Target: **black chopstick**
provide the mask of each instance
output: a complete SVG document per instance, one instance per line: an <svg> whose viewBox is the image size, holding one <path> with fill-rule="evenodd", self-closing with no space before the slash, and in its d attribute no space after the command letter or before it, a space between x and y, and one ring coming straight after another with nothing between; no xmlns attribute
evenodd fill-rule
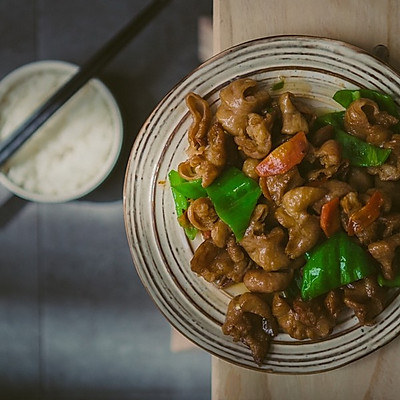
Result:
<svg viewBox="0 0 400 400"><path fill-rule="evenodd" d="M170 0L155 0L150 5L145 8L136 16L120 31L92 56L86 63L82 65L74 75L42 105L9 136L0 142L0 165L4 164L55 112L64 104L83 86L92 78L97 75L102 68L135 36L155 17Z"/></svg>

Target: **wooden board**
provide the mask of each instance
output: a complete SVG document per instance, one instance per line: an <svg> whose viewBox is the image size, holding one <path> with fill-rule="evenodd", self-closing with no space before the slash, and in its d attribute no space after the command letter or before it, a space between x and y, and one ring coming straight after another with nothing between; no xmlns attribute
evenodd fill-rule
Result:
<svg viewBox="0 0 400 400"><path fill-rule="evenodd" d="M298 0L294 1L286 0L214 0L214 51L217 52L238 43L255 38L280 34L303 34L321 36L346 41L369 51L379 44L387 46L390 50L392 64L398 68L400 67L400 47L399 32L400 2L393 0Z"/></svg>
<svg viewBox="0 0 400 400"><path fill-rule="evenodd" d="M218 52L233 45L255 38L280 34L303 34L321 36L345 41L371 52L376 45L383 44L389 48L391 65L400 69L400 17L400 2L393 0L346 0L299 0L295 1L283 0L278 1L266 0L214 0L214 52ZM400 380L398 376L400 353L400 338L397 338L383 348L364 358L340 369L313 375L278 375L256 372L244 369L214 358L212 362L212 400L232 400L247 399L285 400L292 398L299 400L306 400L322 399L326 400L359 399L382 399L387 400L400 398Z"/></svg>

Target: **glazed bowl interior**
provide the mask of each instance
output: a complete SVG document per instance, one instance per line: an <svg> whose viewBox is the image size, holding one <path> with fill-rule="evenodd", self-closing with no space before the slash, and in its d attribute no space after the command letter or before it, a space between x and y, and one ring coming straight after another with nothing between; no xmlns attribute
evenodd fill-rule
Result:
<svg viewBox="0 0 400 400"><path fill-rule="evenodd" d="M363 51L345 43L329 39L303 36L278 36L259 39L236 46L214 57L191 73L168 94L152 113L142 128L134 145L127 168L124 190L124 211L127 236L134 263L142 282L161 311L174 327L190 340L215 356L243 367L276 373L299 374L320 372L336 368L354 361L376 350L397 336L400 330L400 299L395 292L385 310L378 316L376 324L370 327L361 327L353 314L344 315L332 334L327 339L316 341L308 340L298 341L285 334L279 334L272 344L264 364L259 367L255 364L250 350L222 333L221 329L229 301L234 293L222 290L198 277L190 269L190 261L199 242L188 240L177 222L171 192L167 180L168 172L186 159L187 132L192 120L183 99L191 90L207 100L214 112L219 103L219 91L235 79L246 77L255 79L268 88L283 80L285 85L282 91L290 91L322 112L341 109L331 98L338 89L362 87L379 90L392 95L397 103L400 98L400 77L390 67Z"/></svg>

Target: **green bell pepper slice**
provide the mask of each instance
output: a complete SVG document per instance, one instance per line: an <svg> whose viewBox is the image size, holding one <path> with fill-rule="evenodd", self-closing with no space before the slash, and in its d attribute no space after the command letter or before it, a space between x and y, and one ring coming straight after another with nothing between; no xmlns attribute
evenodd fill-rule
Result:
<svg viewBox="0 0 400 400"><path fill-rule="evenodd" d="M189 198L176 189L176 187L183 184L188 182L180 176L178 172L174 170L171 170L168 175L169 180L170 182L171 190L174 201L176 213L178 218L178 222L182 222L180 218L189 207ZM186 225L181 227L183 227L187 237L192 240L195 238L198 232L197 228L191 225Z"/></svg>
<svg viewBox="0 0 400 400"><path fill-rule="evenodd" d="M261 194L261 190L257 182L247 176L240 170L234 167L230 167L222 173L214 182L206 188L207 193L213 204L219 218L229 226L235 235L237 240L241 240L249 224L251 216Z"/></svg>
<svg viewBox="0 0 400 400"><path fill-rule="evenodd" d="M182 178L177 171L171 170L169 174L171 187L180 193L183 194L186 198L195 200L201 197L207 197L207 192L202 186L202 179L197 179L192 181L188 181Z"/></svg>
<svg viewBox="0 0 400 400"><path fill-rule="evenodd" d="M300 271L297 268L294 272L294 275L292 281L288 287L284 290L281 293L282 297L285 298L289 298L293 299L298 296L301 292L302 283L302 279Z"/></svg>
<svg viewBox="0 0 400 400"><path fill-rule="evenodd" d="M370 144L354 136L347 133L341 129L335 127L335 139L340 143L342 150L342 157L349 160L350 164L354 166L369 167L382 165L387 159L391 153L391 149L380 148Z"/></svg>
<svg viewBox="0 0 400 400"><path fill-rule="evenodd" d="M332 112L321 115L316 118L314 125L315 130L327 125L331 125L334 127L338 128L343 129L343 124L345 111L336 111Z"/></svg>
<svg viewBox="0 0 400 400"><path fill-rule="evenodd" d="M312 251L306 254L307 261L303 269L303 279L301 289L301 295L303 299L308 300L350 283L364 278L376 272L376 267L373 260L364 249L353 241L346 233L341 231L337 233L318 246Z"/></svg>
<svg viewBox="0 0 400 400"><path fill-rule="evenodd" d="M315 128L319 128L326 125L332 125L334 129L334 138L340 143L342 151L342 157L349 160L350 164L353 166L369 167L382 165L387 159L391 153L391 149L379 148L345 132L343 128L344 111L334 112L322 115L317 118Z"/></svg>
<svg viewBox="0 0 400 400"><path fill-rule="evenodd" d="M397 276L393 279L389 280L384 278L382 274L378 274L377 279L378 284L382 287L392 287L392 288L396 287L400 287L400 274L396 275Z"/></svg>

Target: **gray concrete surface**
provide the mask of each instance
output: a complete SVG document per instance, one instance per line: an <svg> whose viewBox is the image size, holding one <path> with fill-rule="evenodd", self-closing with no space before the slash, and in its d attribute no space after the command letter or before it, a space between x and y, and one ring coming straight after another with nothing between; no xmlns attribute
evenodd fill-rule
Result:
<svg viewBox="0 0 400 400"><path fill-rule="evenodd" d="M127 158L136 134L150 112L173 85L199 64L197 53L197 23L199 16L211 16L212 0L173 0L166 10L113 60L100 76L114 94L123 114L125 129L125 142L119 162L109 179L98 189L81 200L62 204L35 204L12 196L0 186L0 399L178 399L210 399L210 356L201 350L173 353L170 349L170 326L155 306L140 282L131 259L124 230L122 203L122 186ZM0 78L22 64L41 59L58 59L80 64L148 2L143 0L0 0Z"/></svg>

